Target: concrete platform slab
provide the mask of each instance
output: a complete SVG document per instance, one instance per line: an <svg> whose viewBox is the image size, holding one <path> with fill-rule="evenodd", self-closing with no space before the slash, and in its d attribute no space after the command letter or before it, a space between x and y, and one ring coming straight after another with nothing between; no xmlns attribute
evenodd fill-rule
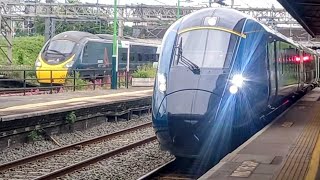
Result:
<svg viewBox="0 0 320 180"><path fill-rule="evenodd" d="M58 94L50 94L30 96L20 96L0 97L0 121L6 121L18 118L23 118L53 113L85 107L91 107L103 104L128 100L137 99L135 98L151 97L152 93L152 88L128 88L130 89L108 90L84 91L64 93Z"/></svg>

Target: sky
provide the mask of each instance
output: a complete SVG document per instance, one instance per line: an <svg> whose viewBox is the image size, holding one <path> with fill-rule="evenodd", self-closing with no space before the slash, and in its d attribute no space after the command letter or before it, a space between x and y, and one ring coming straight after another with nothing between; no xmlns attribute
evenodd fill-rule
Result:
<svg viewBox="0 0 320 180"><path fill-rule="evenodd" d="M269 8L273 5L277 8L281 8L282 6L276 1L278 0L234 0L235 4L235 6L242 7L260 7ZM119 4L123 4L121 5L128 4L128 5L135 4L141 4L141 3L149 5L176 5L178 0L118 0ZM203 6L208 3L209 0L190 0L193 1L189 3L185 2L187 0L181 0L181 6L194 6L196 5ZM86 3L97 3L97 1L101 4L113 4L114 0L80 0L81 2ZM226 4L231 4L231 0L225 0ZM60 2L64 2L64 0L57 0Z"/></svg>

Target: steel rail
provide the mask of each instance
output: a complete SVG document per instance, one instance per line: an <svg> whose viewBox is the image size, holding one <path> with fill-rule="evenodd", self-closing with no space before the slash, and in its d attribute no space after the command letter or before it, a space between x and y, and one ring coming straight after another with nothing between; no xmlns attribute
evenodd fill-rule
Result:
<svg viewBox="0 0 320 180"><path fill-rule="evenodd" d="M139 125L122 130L112 133L93 138L69 145L58 148L41 153L23 158L10 162L0 165L0 171L6 170L10 168L14 167L34 161L47 157L76 148L80 146L84 146L90 144L91 144L102 141L108 139L124 134L140 129L148 127L151 127L151 122L147 123L145 123L141 125Z"/></svg>
<svg viewBox="0 0 320 180"><path fill-rule="evenodd" d="M65 167L48 174L36 178L37 180L50 179L56 178L72 172L83 167L85 167L102 160L119 154L132 149L134 148L153 141L156 140L156 136L152 136L145 139L131 144L105 153L91 158L85 160L78 163L74 164L70 166Z"/></svg>

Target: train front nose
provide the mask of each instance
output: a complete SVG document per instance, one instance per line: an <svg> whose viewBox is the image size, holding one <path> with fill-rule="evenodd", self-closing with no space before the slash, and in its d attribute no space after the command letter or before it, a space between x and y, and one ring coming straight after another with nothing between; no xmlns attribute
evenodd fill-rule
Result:
<svg viewBox="0 0 320 180"><path fill-rule="evenodd" d="M185 72L181 69L175 73L175 70L172 70L169 75L167 95L165 98L166 107L167 129L158 132L158 136L166 136L159 139L165 139L168 141L161 143L174 154L178 156L196 156L201 147L203 142L210 127L210 122L213 122L221 97L223 89L225 83L221 81L222 76L213 72L207 72L203 71L200 75L196 75L191 72ZM220 86L217 86L218 82Z"/></svg>

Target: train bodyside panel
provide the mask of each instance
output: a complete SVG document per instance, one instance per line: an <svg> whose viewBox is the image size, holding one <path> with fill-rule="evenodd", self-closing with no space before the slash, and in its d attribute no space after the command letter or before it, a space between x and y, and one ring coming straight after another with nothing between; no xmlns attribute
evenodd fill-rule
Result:
<svg viewBox="0 0 320 180"><path fill-rule="evenodd" d="M62 64L54 65L49 64L42 59L41 55L39 55L38 60L41 64L41 67L37 67L36 70L36 76L39 83L46 84L64 84L67 76L69 67L65 67L71 62L75 60L76 58L75 59L76 54L73 54L72 56L63 63Z"/></svg>

